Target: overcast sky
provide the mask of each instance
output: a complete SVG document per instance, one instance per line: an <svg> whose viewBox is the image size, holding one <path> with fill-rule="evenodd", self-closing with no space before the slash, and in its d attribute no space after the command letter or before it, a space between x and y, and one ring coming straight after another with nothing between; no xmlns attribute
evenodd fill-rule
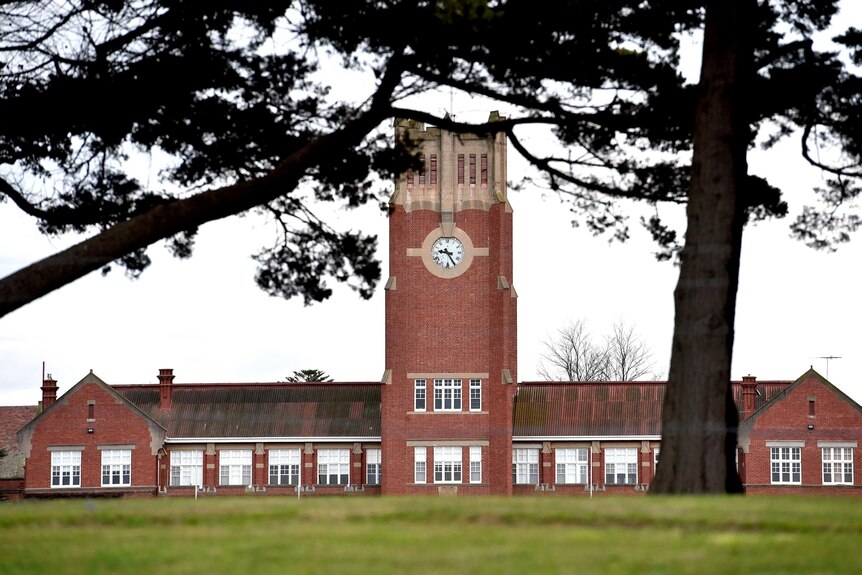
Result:
<svg viewBox="0 0 862 575"><path fill-rule="evenodd" d="M322 369L338 381L379 381L384 371L384 293L382 287L387 275L388 222L374 205L355 212L331 215L343 225L378 234L384 279L372 300L365 301L346 288L336 287L333 298L315 306L268 297L253 284L255 265L249 256L274 238L265 220L249 217L215 222L201 228L193 258L183 261L172 258L159 244L150 249L153 265L136 281L128 280L118 268L104 278L96 272L0 319L0 405L35 404L41 397L42 361L64 392L92 370L108 383L155 383L159 368L173 368L177 382L234 382L279 381L299 369ZM655 262L653 243L632 219L632 239L624 245L591 236L584 228L572 228L568 206L536 189L509 193L514 210L515 266L513 282L518 294L518 379L535 380L544 342L568 322L582 319L598 339L619 319L633 326L653 351L655 368L663 379L667 375L674 315L672 298L678 271L672 264ZM857 401L862 402L862 306L857 298L862 291L862 237L832 253L815 252L789 237L791 217L747 228L744 236L732 376L755 375L761 380L793 380L813 366ZM803 165L795 139L767 152L753 151L749 169L782 189L795 215L822 179L821 173ZM0 205L0 277L71 243L48 240L36 231L34 222L7 203ZM440 113L453 108L458 119L483 120L493 107L472 99L440 97L423 102L427 111ZM509 180L517 180L524 168L510 149ZM827 363L823 356L841 356Z"/></svg>

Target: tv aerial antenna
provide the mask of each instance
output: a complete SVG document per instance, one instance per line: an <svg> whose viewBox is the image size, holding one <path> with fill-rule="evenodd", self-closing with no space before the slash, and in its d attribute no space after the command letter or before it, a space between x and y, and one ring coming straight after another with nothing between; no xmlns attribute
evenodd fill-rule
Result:
<svg viewBox="0 0 862 575"><path fill-rule="evenodd" d="M829 355L827 356L819 356L815 357L818 359L822 359L826 360L826 378L828 381L829 377L829 364L830 360L839 359L843 358L840 356L835 356Z"/></svg>

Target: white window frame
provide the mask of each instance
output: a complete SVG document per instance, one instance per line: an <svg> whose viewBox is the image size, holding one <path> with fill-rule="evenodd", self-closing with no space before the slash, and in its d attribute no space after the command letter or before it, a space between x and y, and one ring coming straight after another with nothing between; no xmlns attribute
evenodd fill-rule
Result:
<svg viewBox="0 0 862 575"><path fill-rule="evenodd" d="M101 449L101 487L126 487L131 486L131 469L132 449Z"/></svg>
<svg viewBox="0 0 862 575"><path fill-rule="evenodd" d="M291 449L270 449L268 452L268 478L267 480L269 485L284 485L295 486L299 484L301 477L301 469L302 463L301 450L297 448Z"/></svg>
<svg viewBox="0 0 862 575"><path fill-rule="evenodd" d="M414 483L419 484L423 484L427 483L427 447L414 447Z"/></svg>
<svg viewBox="0 0 862 575"><path fill-rule="evenodd" d="M172 450L170 453L170 486L196 486L201 487L203 484L203 450Z"/></svg>
<svg viewBox="0 0 862 575"><path fill-rule="evenodd" d="M470 483L477 484L482 483L482 446L470 446L469 451L469 455L470 475L469 479Z"/></svg>
<svg viewBox="0 0 862 575"><path fill-rule="evenodd" d="M243 486L252 484L252 449L223 449L219 451L219 469L220 467L219 479L220 485L238 485Z"/></svg>
<svg viewBox="0 0 862 575"><path fill-rule="evenodd" d="M381 477L381 448L370 448L366 450L366 484L371 485L380 485Z"/></svg>
<svg viewBox="0 0 862 575"><path fill-rule="evenodd" d="M854 455L852 447L822 447L822 483L828 485L854 485L854 480L853 459Z"/></svg>
<svg viewBox="0 0 862 575"><path fill-rule="evenodd" d="M63 451L51 451L51 488L77 488L81 487L81 450L65 450Z"/></svg>
<svg viewBox="0 0 862 575"><path fill-rule="evenodd" d="M784 446L780 447L770 447L770 474L771 484L779 485L783 484L794 485L801 485L801 447L793 447Z"/></svg>
<svg viewBox="0 0 862 575"><path fill-rule="evenodd" d="M414 411L419 412L424 412L427 408L427 380L423 379L416 379L414 382Z"/></svg>
<svg viewBox="0 0 862 575"><path fill-rule="evenodd" d="M513 484L538 484L539 480L539 448L513 448L512 453L513 458L512 462Z"/></svg>
<svg viewBox="0 0 862 575"><path fill-rule="evenodd" d="M605 448L605 484L616 485L628 485L637 484L638 480L638 463L637 448Z"/></svg>
<svg viewBox="0 0 862 575"><path fill-rule="evenodd" d="M469 379L469 410L472 412L480 412L482 409L482 379Z"/></svg>
<svg viewBox="0 0 862 575"><path fill-rule="evenodd" d="M555 481L558 484L585 484L589 483L589 448L585 447L578 448L559 448L555 449L556 476Z"/></svg>
<svg viewBox="0 0 862 575"><path fill-rule="evenodd" d="M446 379L434 379L434 411L453 412L460 412L462 409L462 389L463 381L459 379L444 378Z"/></svg>
<svg viewBox="0 0 862 575"><path fill-rule="evenodd" d="M434 446L434 483L448 484L453 483L462 483L462 467L463 463L461 446Z"/></svg>
<svg viewBox="0 0 862 575"><path fill-rule="evenodd" d="M317 449L317 472L318 485L350 485L350 449L344 448L337 448L335 449Z"/></svg>

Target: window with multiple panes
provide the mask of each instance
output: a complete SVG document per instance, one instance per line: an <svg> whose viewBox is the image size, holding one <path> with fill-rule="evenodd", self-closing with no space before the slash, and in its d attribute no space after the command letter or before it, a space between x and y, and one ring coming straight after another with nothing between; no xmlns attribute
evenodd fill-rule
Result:
<svg viewBox="0 0 862 575"><path fill-rule="evenodd" d="M469 479L470 483L482 483L482 448L479 446L470 446L469 451L470 475Z"/></svg>
<svg viewBox="0 0 862 575"><path fill-rule="evenodd" d="M462 379L434 379L434 411L460 411L462 406Z"/></svg>
<svg viewBox="0 0 862 575"><path fill-rule="evenodd" d="M430 186L436 186L437 182L437 154L430 154Z"/></svg>
<svg viewBox="0 0 862 575"><path fill-rule="evenodd" d="M381 449L366 449L366 483L370 485L380 485L381 469Z"/></svg>
<svg viewBox="0 0 862 575"><path fill-rule="evenodd" d="M464 154L458 154L457 159L457 183L462 186L465 182L465 158Z"/></svg>
<svg viewBox="0 0 862 575"><path fill-rule="evenodd" d="M853 484L853 449L849 447L822 447L823 484Z"/></svg>
<svg viewBox="0 0 862 575"><path fill-rule="evenodd" d="M349 485L350 449L319 449L317 453L318 463L318 484L323 485Z"/></svg>
<svg viewBox="0 0 862 575"><path fill-rule="evenodd" d="M427 447L414 447L414 483L426 483L427 479L426 473Z"/></svg>
<svg viewBox="0 0 862 575"><path fill-rule="evenodd" d="M298 485L300 481L301 455L301 449L271 449L268 454L269 460L268 482L272 485Z"/></svg>
<svg viewBox="0 0 862 575"><path fill-rule="evenodd" d="M228 449L219 451L220 481L220 485L251 485L252 453L252 449Z"/></svg>
<svg viewBox="0 0 862 575"><path fill-rule="evenodd" d="M426 182L426 164L425 155L421 155L420 157L419 186L424 186Z"/></svg>
<svg viewBox="0 0 862 575"><path fill-rule="evenodd" d="M637 483L637 448L607 448L605 451L605 484L633 484Z"/></svg>
<svg viewBox="0 0 862 575"><path fill-rule="evenodd" d="M81 483L81 451L51 451L51 487L80 487Z"/></svg>
<svg viewBox="0 0 862 575"><path fill-rule="evenodd" d="M414 411L426 411L426 379L416 379L414 382Z"/></svg>
<svg viewBox="0 0 862 575"><path fill-rule="evenodd" d="M589 463L588 448L559 448L555 450L556 470L556 483L561 484L585 484L589 482Z"/></svg>
<svg viewBox="0 0 862 575"><path fill-rule="evenodd" d="M103 449L101 452L101 486L131 486L131 449Z"/></svg>
<svg viewBox="0 0 862 575"><path fill-rule="evenodd" d="M513 448L513 455L512 467L513 477L513 483L518 484L537 484L539 479L539 449L535 448Z"/></svg>
<svg viewBox="0 0 862 575"><path fill-rule="evenodd" d="M203 450L181 450L181 451L170 451L170 471L171 475L170 482L170 486L202 486L203 468Z"/></svg>
<svg viewBox="0 0 862 575"><path fill-rule="evenodd" d="M476 154L469 154L469 182L471 185L475 185L477 180L477 173Z"/></svg>
<svg viewBox="0 0 862 575"><path fill-rule="evenodd" d="M434 448L434 483L461 483L462 479L462 448L459 446L440 446Z"/></svg>
<svg viewBox="0 0 862 575"><path fill-rule="evenodd" d="M471 379L469 383L469 407L470 411L481 411L482 407L482 383L480 379Z"/></svg>
<svg viewBox="0 0 862 575"><path fill-rule="evenodd" d="M801 484L801 448L797 447L770 447L771 473L771 484Z"/></svg>

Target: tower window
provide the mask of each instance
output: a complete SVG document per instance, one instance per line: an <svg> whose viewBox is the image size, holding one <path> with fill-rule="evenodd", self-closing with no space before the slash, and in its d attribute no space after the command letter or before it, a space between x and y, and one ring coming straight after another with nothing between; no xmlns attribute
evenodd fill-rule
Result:
<svg viewBox="0 0 862 575"><path fill-rule="evenodd" d="M480 161L480 182L483 187L488 185L488 154L481 154Z"/></svg>
<svg viewBox="0 0 862 575"><path fill-rule="evenodd" d="M471 185L475 185L476 183L477 168L476 163L476 154L469 154L469 176Z"/></svg>
<svg viewBox="0 0 862 575"><path fill-rule="evenodd" d="M426 182L426 167L425 156L424 154L420 157L419 186L424 186Z"/></svg>
<svg viewBox="0 0 862 575"><path fill-rule="evenodd" d="M462 379L434 379L434 411L461 411L462 403Z"/></svg>
<svg viewBox="0 0 862 575"><path fill-rule="evenodd" d="M465 170L465 158L464 154L459 154L457 158L457 183L462 186L465 182L464 174Z"/></svg>
<svg viewBox="0 0 862 575"><path fill-rule="evenodd" d="M437 186L437 154L430 154L430 186Z"/></svg>

